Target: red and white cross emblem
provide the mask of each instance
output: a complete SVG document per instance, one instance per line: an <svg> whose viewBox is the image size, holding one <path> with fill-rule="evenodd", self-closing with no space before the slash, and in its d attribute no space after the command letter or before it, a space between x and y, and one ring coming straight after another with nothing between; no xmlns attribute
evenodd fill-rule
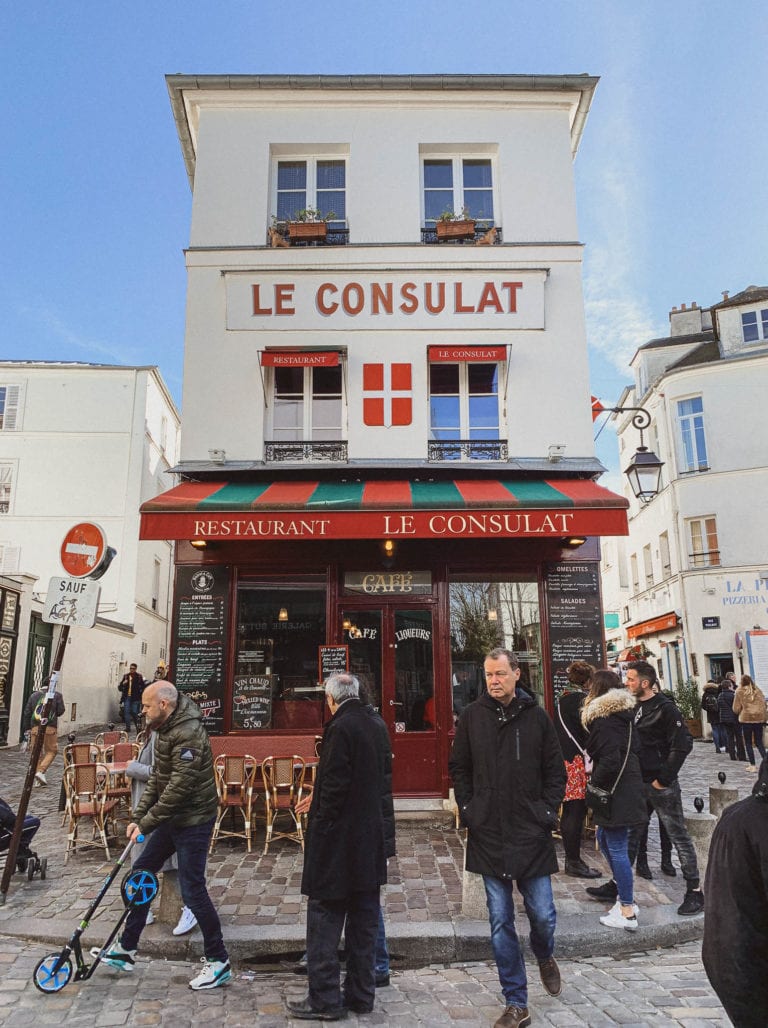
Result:
<svg viewBox="0 0 768 1028"><path fill-rule="evenodd" d="M412 364L396 363L388 365L381 363L365 363L363 367L363 418L365 426L378 427L386 427L410 425L412 421Z"/></svg>

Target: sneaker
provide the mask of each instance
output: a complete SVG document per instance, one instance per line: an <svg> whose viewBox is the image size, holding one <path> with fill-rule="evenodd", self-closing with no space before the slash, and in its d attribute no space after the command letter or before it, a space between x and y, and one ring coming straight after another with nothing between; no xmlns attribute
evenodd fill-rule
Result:
<svg viewBox="0 0 768 1028"><path fill-rule="evenodd" d="M181 913L179 921L171 933L175 936L181 936L191 931L198 923L196 917L188 907L184 906Z"/></svg>
<svg viewBox="0 0 768 1028"><path fill-rule="evenodd" d="M599 901L614 900L618 898L618 889L615 881L611 879L602 886L588 887L585 890L589 897Z"/></svg>
<svg viewBox="0 0 768 1028"><path fill-rule="evenodd" d="M232 976L230 961L209 961L206 957L202 957L203 968L199 974L189 982L189 987L194 990L212 989L223 985L230 980Z"/></svg>
<svg viewBox="0 0 768 1028"><path fill-rule="evenodd" d="M683 902L677 910L678 915L682 916L689 915L694 915L700 913L704 907L704 897L701 889L687 889Z"/></svg>
<svg viewBox="0 0 768 1028"><path fill-rule="evenodd" d="M48 784L45 774L41 771L37 771L35 774L35 781L37 785L43 786L47 786Z"/></svg>
<svg viewBox="0 0 768 1028"><path fill-rule="evenodd" d="M119 941L116 941L109 950L103 953L98 947L90 950L92 956L97 956L101 955L101 961L106 964L120 971L127 972L133 972L135 965L136 950L129 951L125 949Z"/></svg>
<svg viewBox="0 0 768 1028"><path fill-rule="evenodd" d="M151 925L155 923L155 918L153 912L149 909L147 916L145 924L147 925Z"/></svg>
<svg viewBox="0 0 768 1028"><path fill-rule="evenodd" d="M375 971L375 987L378 988L388 987L390 984L390 973L387 971Z"/></svg>
<svg viewBox="0 0 768 1028"><path fill-rule="evenodd" d="M589 879L602 877L603 873L597 869L589 866L582 860L570 860L566 859L564 865L564 872L567 876Z"/></svg>
<svg viewBox="0 0 768 1028"><path fill-rule="evenodd" d="M601 924L608 927L622 928L628 931L636 931L638 927L637 914L637 906L634 907L634 912L632 917L625 917L621 912L620 904L618 908L614 907L605 915L599 918Z"/></svg>
<svg viewBox="0 0 768 1028"><path fill-rule="evenodd" d="M528 1028L531 1024L531 1018L527 1007L521 1007L512 1005L508 1005L502 1015L494 1024L494 1028Z"/></svg>
<svg viewBox="0 0 768 1028"><path fill-rule="evenodd" d="M541 980L544 987L548 994L552 996L558 996L561 991L561 976L559 967L554 957L539 961L539 971Z"/></svg>
<svg viewBox="0 0 768 1028"><path fill-rule="evenodd" d="M660 866L660 867L663 874L670 877L675 877L677 873L675 868L670 859L662 860Z"/></svg>
<svg viewBox="0 0 768 1028"><path fill-rule="evenodd" d="M321 1010L316 1010L311 1006L308 996L303 999L296 1001L287 1000L286 1005L292 1017L302 1020L310 1020L333 1021L346 1019L347 1015L347 1008L341 1007L333 1009Z"/></svg>
<svg viewBox="0 0 768 1028"><path fill-rule="evenodd" d="M610 913L616 912L621 913L621 904L618 900L614 905L609 912ZM639 908L637 904L633 904L633 909L636 916L639 912Z"/></svg>

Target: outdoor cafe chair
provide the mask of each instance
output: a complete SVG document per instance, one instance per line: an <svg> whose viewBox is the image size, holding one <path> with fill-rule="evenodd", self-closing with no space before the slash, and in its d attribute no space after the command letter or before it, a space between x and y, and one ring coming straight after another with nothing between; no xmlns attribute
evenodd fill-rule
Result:
<svg viewBox="0 0 768 1028"><path fill-rule="evenodd" d="M242 838L246 839L247 851L251 853L252 818L255 781L258 769L258 762L248 754L229 755L221 754L214 759L214 773L218 797L218 809L208 853L212 853L219 837ZM222 823L229 812L234 822L233 827L228 829L222 828ZM243 819L243 830L236 830L238 813Z"/></svg>
<svg viewBox="0 0 768 1028"><path fill-rule="evenodd" d="M302 796L306 767L304 759L296 755L290 756L268 756L262 763L262 773L265 791L266 835L264 854L267 853L270 843L282 837L298 842L304 849L304 836L301 816L297 815L296 808ZM279 817L288 818L292 826L291 830L278 832L274 831L275 820Z"/></svg>
<svg viewBox="0 0 768 1028"><path fill-rule="evenodd" d="M65 768L64 776L65 788L67 792L67 808L69 821L65 865L78 844L103 846L106 858L110 859L106 830L113 825L114 813L119 801L108 798L109 778L109 771L103 763L94 762L83 764L72 764ZM79 838L79 827L82 820L90 821L93 829L92 840L98 837L98 841L84 842Z"/></svg>

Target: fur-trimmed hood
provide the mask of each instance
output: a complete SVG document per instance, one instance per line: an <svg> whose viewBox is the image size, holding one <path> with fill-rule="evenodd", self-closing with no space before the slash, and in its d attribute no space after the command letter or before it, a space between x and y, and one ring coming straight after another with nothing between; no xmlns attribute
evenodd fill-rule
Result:
<svg viewBox="0 0 768 1028"><path fill-rule="evenodd" d="M587 727L596 719L629 710L633 710L638 704L635 698L626 688L615 688L585 703L582 709L581 716L583 725Z"/></svg>

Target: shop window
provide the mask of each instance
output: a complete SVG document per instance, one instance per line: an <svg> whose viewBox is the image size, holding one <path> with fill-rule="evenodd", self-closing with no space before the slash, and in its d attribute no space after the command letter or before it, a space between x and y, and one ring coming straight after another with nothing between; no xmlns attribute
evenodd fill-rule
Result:
<svg viewBox="0 0 768 1028"><path fill-rule="evenodd" d="M689 541L689 559L691 568L719 566L721 562L717 533L716 518L712 516L687 520L687 525Z"/></svg>
<svg viewBox="0 0 768 1028"><path fill-rule="evenodd" d="M454 718L460 715L465 706L484 692L483 662L486 654L492 649L500 646L516 653L521 667L520 685L543 701L543 681L540 614L538 584L534 577L522 575L480 580L453 576L450 585L450 632Z"/></svg>
<svg viewBox="0 0 768 1028"><path fill-rule="evenodd" d="M494 460L506 459L506 447L501 441L501 424L499 386L499 364L474 362L444 363L438 362L429 364L430 410L430 459L451 460Z"/></svg>
<svg viewBox="0 0 768 1028"><path fill-rule="evenodd" d="M305 220L307 211L318 211L318 220L327 220L329 229L343 230L346 224L346 158L331 158L311 157L306 159L290 160L281 159L276 161L275 178L276 188L275 215L278 222ZM334 216L328 219L329 213Z"/></svg>
<svg viewBox="0 0 768 1028"><path fill-rule="evenodd" d="M326 601L327 589L325 576L302 577L293 581L286 575L281 581L269 578L247 579L239 584L237 602L237 630L232 705L232 729L254 731L266 730L321 731L324 719L325 699L318 668L318 648L326 643Z"/></svg>
<svg viewBox="0 0 768 1028"><path fill-rule="evenodd" d="M440 215L447 211L482 223L484 227L490 228L494 223L493 161L489 158L446 156L425 158L422 164L424 226L433 228Z"/></svg>
<svg viewBox="0 0 768 1028"><path fill-rule="evenodd" d="M678 448L678 459L681 474L708 470L708 463L702 397L698 396L677 402Z"/></svg>
<svg viewBox="0 0 768 1028"><path fill-rule="evenodd" d="M756 342L768 340L768 309L761 309L763 310L743 313L741 314L743 342L747 343Z"/></svg>

